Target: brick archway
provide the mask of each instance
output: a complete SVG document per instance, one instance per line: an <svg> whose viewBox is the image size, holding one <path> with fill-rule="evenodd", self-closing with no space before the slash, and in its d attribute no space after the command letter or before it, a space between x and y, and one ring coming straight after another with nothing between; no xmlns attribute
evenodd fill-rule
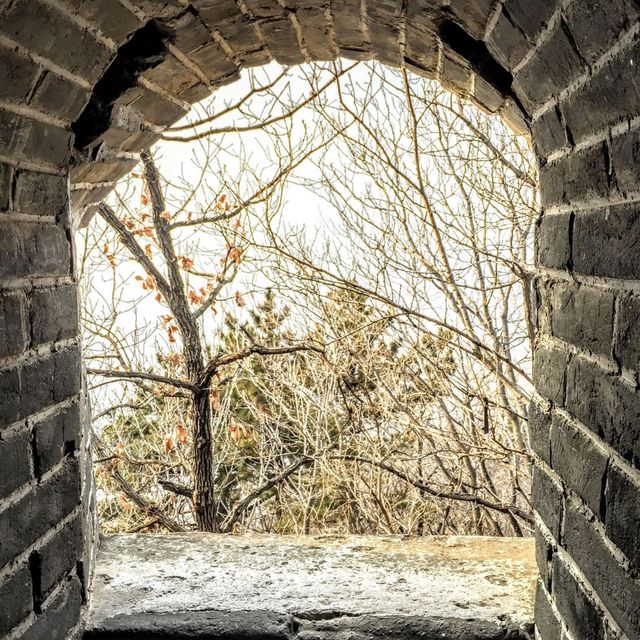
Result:
<svg viewBox="0 0 640 640"><path fill-rule="evenodd" d="M90 470L83 441L83 406L71 230L132 166L132 154L148 147L195 102L236 77L240 68L276 60L287 65L338 57L374 58L430 76L502 117L517 131L529 129L540 161L543 214L537 236L538 343L534 372L539 396L532 408L532 442L539 459L534 477L533 498L539 521L537 542L540 577L536 614L539 635L545 640L559 638L562 625L572 638L603 638L606 629L621 629L629 638L640 637L640 545L637 534L640 517L640 401L636 376L640 365L639 295L640 185L640 6L633 0L384 0L0 0L0 239L0 603L0 635L62 638L78 627L83 592L90 575L92 526Z"/></svg>

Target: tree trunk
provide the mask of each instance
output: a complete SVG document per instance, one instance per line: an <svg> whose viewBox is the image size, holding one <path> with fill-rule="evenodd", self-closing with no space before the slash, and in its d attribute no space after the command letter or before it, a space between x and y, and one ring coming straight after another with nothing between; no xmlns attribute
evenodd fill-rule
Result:
<svg viewBox="0 0 640 640"><path fill-rule="evenodd" d="M215 495L215 479L213 457L213 444L211 428L211 408L207 389L194 393L193 409L194 461L194 485L193 502L197 527L199 531L212 532L218 532L219 528L217 503Z"/></svg>

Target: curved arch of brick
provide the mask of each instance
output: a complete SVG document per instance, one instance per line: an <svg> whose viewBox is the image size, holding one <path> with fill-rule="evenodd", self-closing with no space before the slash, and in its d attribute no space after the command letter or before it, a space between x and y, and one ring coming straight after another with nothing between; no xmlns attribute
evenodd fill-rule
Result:
<svg viewBox="0 0 640 640"><path fill-rule="evenodd" d="M539 333L534 372L539 396L531 408L531 439L537 457L532 498L538 515L537 551L540 574L535 620L541 638L601 639L612 630L640 639L640 398L637 387L640 364L640 209L640 4L635 0L173 0L0 0L0 413L0 636L32 638L69 637L80 628L80 611L90 573L92 547L91 470L87 458L71 228L133 166L135 153L153 144L163 129L187 113L189 106L237 77L240 68L275 60L288 65L343 56L407 66L472 99L488 112L499 113L516 131L530 131L540 162L543 212L537 234L537 321Z"/></svg>

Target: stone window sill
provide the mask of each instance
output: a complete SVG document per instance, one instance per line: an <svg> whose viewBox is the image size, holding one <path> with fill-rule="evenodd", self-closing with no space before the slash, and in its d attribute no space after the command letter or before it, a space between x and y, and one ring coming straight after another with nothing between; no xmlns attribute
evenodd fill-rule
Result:
<svg viewBox="0 0 640 640"><path fill-rule="evenodd" d="M184 638L239 640L392 640L521 640L532 638L533 604L537 573L533 540L467 537L409 537L217 535L192 533L163 535L119 535L103 539L98 556L85 638L106 640Z"/></svg>

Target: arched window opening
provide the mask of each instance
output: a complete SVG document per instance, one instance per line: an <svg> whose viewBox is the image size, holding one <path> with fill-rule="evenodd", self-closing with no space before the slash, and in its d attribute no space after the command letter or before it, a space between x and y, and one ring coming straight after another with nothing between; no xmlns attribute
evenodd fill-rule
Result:
<svg viewBox="0 0 640 640"><path fill-rule="evenodd" d="M78 238L84 296L84 345L93 409L93 435L99 516L103 532L188 531L299 533L531 535L533 522L530 494L531 457L527 427L535 305L532 299L533 239L538 212L536 164L527 139L431 80L373 62L343 61L286 68L274 64L249 72L196 107L186 119L167 130L157 146L140 156L140 163L97 208L97 215Z"/></svg>

